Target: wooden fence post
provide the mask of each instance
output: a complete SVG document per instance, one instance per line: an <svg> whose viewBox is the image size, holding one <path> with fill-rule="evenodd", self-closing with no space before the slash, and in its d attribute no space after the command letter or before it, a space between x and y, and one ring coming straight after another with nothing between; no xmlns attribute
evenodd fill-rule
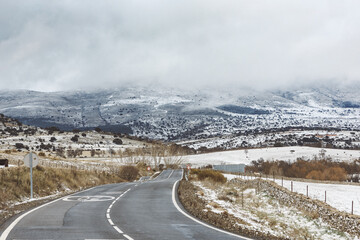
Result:
<svg viewBox="0 0 360 240"><path fill-rule="evenodd" d="M325 204L327 200L327 194L325 189Z"/></svg>
<svg viewBox="0 0 360 240"><path fill-rule="evenodd" d="M308 186L307 184L306 191L306 195L308 198Z"/></svg>
<svg viewBox="0 0 360 240"><path fill-rule="evenodd" d="M242 190L242 209L244 206L244 195Z"/></svg>

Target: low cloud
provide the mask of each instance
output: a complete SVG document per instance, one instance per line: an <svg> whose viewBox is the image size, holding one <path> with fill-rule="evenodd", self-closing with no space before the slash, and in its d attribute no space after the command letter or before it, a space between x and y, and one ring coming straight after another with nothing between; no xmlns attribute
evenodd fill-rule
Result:
<svg viewBox="0 0 360 240"><path fill-rule="evenodd" d="M316 82L325 83L344 83L349 84L360 81L360 28L359 1L303 0L290 1L284 0L267 1L263 0L248 1L242 0L217 1L211 0L167 1L163 0L147 1L44 1L25 0L15 1L0 0L0 89L30 89L44 91L122 87L131 83L140 84L158 84L177 87L198 88L238 88L249 87L257 89L282 88L296 85L307 85Z"/></svg>

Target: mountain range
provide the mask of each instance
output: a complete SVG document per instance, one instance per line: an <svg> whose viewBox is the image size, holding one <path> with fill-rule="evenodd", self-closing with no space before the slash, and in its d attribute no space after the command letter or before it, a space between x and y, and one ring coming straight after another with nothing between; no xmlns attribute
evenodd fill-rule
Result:
<svg viewBox="0 0 360 240"><path fill-rule="evenodd" d="M172 141L176 140L195 139L239 133L249 130L279 129L288 127L325 128L333 128L355 130L360 130L360 98L358 94L360 88L356 86L337 88L324 87L320 88L300 88L292 90L258 91L245 89L228 91L203 89L204 90L182 90L167 88L126 87L122 88L91 91L54 92L42 92L23 90L0 91L0 113L17 119L26 124L41 127L56 126L63 130L100 128L107 131L119 132L142 137Z"/></svg>

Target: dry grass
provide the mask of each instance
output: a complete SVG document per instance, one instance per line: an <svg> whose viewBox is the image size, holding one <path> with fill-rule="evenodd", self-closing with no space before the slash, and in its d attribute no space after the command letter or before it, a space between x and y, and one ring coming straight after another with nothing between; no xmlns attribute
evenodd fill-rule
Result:
<svg viewBox="0 0 360 240"><path fill-rule="evenodd" d="M198 180L202 181L206 179L210 180L217 183L226 183L227 180L221 172L215 171L211 169L192 169L191 172L192 175L196 175Z"/></svg>
<svg viewBox="0 0 360 240"><path fill-rule="evenodd" d="M34 197L44 197L58 192L69 191L74 191L98 185L110 183L120 182L124 181L118 174L96 171L81 171L74 169L51 168L38 166L33 169L33 175ZM23 166L21 167L17 167L2 169L0 171L0 209L5 209L13 202L17 202L29 197L30 191L30 177L29 168Z"/></svg>

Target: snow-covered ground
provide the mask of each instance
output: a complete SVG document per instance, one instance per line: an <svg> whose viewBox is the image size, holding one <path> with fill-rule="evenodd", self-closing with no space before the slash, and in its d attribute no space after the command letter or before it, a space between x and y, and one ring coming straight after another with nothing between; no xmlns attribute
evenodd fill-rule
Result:
<svg viewBox="0 0 360 240"><path fill-rule="evenodd" d="M291 190L291 182L293 182L293 191L305 195L307 194L307 185L308 187L308 196L311 198L323 201L325 201L325 190L326 192L326 203L335 208L341 211L344 211L351 214L352 204L352 200L354 203L354 215L360 215L360 185L338 184L322 183L318 183L307 181L297 181L283 180L283 184L281 179L275 179L275 182L279 185ZM238 175L228 174L223 175L229 180L239 177Z"/></svg>
<svg viewBox="0 0 360 240"><path fill-rule="evenodd" d="M183 156L183 163L190 163L194 166L202 166L210 164L237 164L241 163L246 164L250 164L252 160L257 160L261 158L265 160L275 160L294 161L298 158L312 159L315 156L319 157L320 152L323 148L302 147L296 146L291 147L271 148L248 149L246 154L246 150L240 150L226 151L202 154ZM336 161L349 161L360 158L360 150L328 149L324 149L326 157L330 157Z"/></svg>
<svg viewBox="0 0 360 240"><path fill-rule="evenodd" d="M16 165L12 165L10 163L8 167L16 167ZM4 165L0 165L0 168L5 168L5 166Z"/></svg>
<svg viewBox="0 0 360 240"><path fill-rule="evenodd" d="M195 185L201 188L201 193L198 192L198 196L203 199L208 203L204 211L212 211L217 213L221 213L225 211L233 215L240 220L236 223L244 228L265 232L269 232L273 235L285 238L294 239L308 239L309 235L313 239L335 240L346 239L354 239L347 234L340 233L325 223L320 219L313 219L304 215L295 208L282 205L277 201L269 198L266 194L256 194L254 189L246 189L244 192L244 206L242 207L240 196L236 197L233 194L229 195L226 193L237 191L238 193L242 191L235 186L230 185L228 186L224 185L215 187L202 182L195 182Z"/></svg>
<svg viewBox="0 0 360 240"><path fill-rule="evenodd" d="M326 192L326 203L335 208L341 211L344 211L351 214L352 202L353 200L354 204L354 214L360 215L360 185L333 184L320 183L293 181L293 191L306 195L306 189L308 185L308 196L314 199L317 199L323 201L325 200L325 190ZM287 189L291 190L291 181L287 180L284 180L283 185ZM281 179L275 179L277 184L281 185Z"/></svg>
<svg viewBox="0 0 360 240"><path fill-rule="evenodd" d="M262 147L273 147L276 143L285 146L297 146L302 144L306 145L309 144L308 140L311 139L320 146L326 147L324 146L346 149L357 149L360 145L360 131L346 131L324 130L301 130L291 129L293 130L283 131L269 132L265 130L261 132L244 132L241 134L223 134L220 136L208 138L192 139L177 142L178 144L196 149L204 147L207 148L219 148L228 150L237 148Z"/></svg>

